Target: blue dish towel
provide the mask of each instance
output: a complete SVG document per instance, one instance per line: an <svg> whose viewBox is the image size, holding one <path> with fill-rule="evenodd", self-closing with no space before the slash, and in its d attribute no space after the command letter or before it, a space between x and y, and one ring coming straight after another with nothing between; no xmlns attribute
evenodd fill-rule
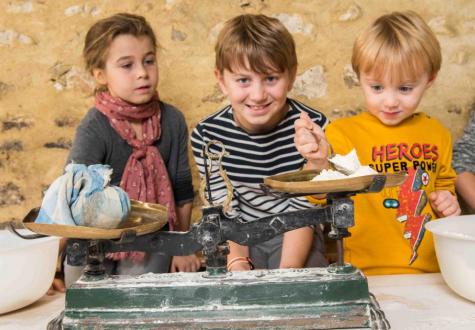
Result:
<svg viewBox="0 0 475 330"><path fill-rule="evenodd" d="M127 218L130 212L130 201L127 194L119 187L109 185L110 177L112 170L109 166L100 164L87 166L82 164L70 164L66 166L65 173L54 181L48 189L45 194L38 217L35 221L36 223L68 225L73 226L86 226L102 228L116 228L121 222Z"/></svg>

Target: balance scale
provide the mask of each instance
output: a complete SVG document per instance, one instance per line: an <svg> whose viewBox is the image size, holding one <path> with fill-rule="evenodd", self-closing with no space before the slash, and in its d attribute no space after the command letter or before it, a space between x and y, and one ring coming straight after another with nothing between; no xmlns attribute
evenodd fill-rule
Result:
<svg viewBox="0 0 475 330"><path fill-rule="evenodd" d="M83 276L66 291L65 311L48 325L48 329L252 329L390 329L389 325L374 296L369 292L367 280L363 273L351 265L343 262L343 238L350 236L348 229L354 225L354 204L350 197L356 194L382 191L383 187L399 185L405 180L405 174L369 176L339 180L315 182L308 181L318 173L314 171L300 171L267 178L262 186L266 193L284 197L293 197L319 193L326 195L327 206L271 215L246 223L238 217L232 217L223 212L223 205L205 205L202 209L202 218L187 232L155 231L143 234L132 229L122 231L119 237L114 239L99 239L70 238L66 247L67 261L70 265L86 265ZM227 241L249 246L266 241L285 232L310 225L317 226L322 224L330 225L329 238L336 240L338 258L336 263L320 268L262 270L227 272L226 257L229 251ZM103 266L104 254L123 251L158 252L169 255L189 255L201 250L206 261L206 271L193 273L146 274L137 276L107 275ZM37 232L46 232L33 228Z"/></svg>

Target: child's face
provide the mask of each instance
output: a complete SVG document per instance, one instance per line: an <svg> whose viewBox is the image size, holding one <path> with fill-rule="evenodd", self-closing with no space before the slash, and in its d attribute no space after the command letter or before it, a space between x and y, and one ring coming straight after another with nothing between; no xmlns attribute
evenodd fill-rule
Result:
<svg viewBox="0 0 475 330"><path fill-rule="evenodd" d="M288 72L281 73L277 72L272 72L265 74L259 74L244 68L235 68L232 72L226 69L222 72L216 71L215 73L222 91L228 97L233 108L233 114L238 125L248 133L264 133L274 129L285 116L288 106L286 101L288 93L292 87L295 75Z"/></svg>
<svg viewBox="0 0 475 330"><path fill-rule="evenodd" d="M435 77L431 77L426 73L419 75L415 80L411 80L400 82L391 82L388 74L383 79L371 73L360 73L360 83L362 87L365 98L367 110L384 124L389 126L393 126L397 125L409 117L415 112L420 101L424 93L433 83Z"/></svg>
<svg viewBox="0 0 475 330"><path fill-rule="evenodd" d="M158 80L158 69L156 61L155 50L149 37L145 36L136 37L132 35L125 34L117 36L110 45L104 69L94 69L93 74L97 82L102 85L106 85L111 95L122 99L133 104L141 104L146 103L151 100L156 91Z"/></svg>

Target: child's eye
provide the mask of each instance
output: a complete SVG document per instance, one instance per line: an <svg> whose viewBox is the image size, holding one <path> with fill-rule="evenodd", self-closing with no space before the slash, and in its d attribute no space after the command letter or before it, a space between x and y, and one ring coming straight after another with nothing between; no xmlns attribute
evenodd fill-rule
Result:
<svg viewBox="0 0 475 330"><path fill-rule="evenodd" d="M148 58L144 60L146 61L144 61L146 65L154 65L155 63L155 59L154 57L152 58Z"/></svg>
<svg viewBox="0 0 475 330"><path fill-rule="evenodd" d="M240 84L245 84L249 82L249 79L247 78L238 78L236 81Z"/></svg>
<svg viewBox="0 0 475 330"><path fill-rule="evenodd" d="M128 69L130 69L132 67L132 63L125 63L121 65L121 68Z"/></svg>
<svg viewBox="0 0 475 330"><path fill-rule="evenodd" d="M411 86L400 86L399 89L402 93L410 93L413 89L413 87Z"/></svg>
<svg viewBox="0 0 475 330"><path fill-rule="evenodd" d="M380 92L383 91L383 86L381 85L371 85L371 89L376 92Z"/></svg>
<svg viewBox="0 0 475 330"><path fill-rule="evenodd" d="M276 76L268 76L264 79L266 79L266 81L272 83L277 81L278 79L278 77Z"/></svg>

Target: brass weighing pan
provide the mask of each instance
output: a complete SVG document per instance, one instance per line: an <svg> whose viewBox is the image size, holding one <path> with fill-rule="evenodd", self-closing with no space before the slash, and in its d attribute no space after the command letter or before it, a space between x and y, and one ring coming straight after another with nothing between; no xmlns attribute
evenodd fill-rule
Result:
<svg viewBox="0 0 475 330"><path fill-rule="evenodd" d="M34 222L39 212L39 208L32 209L23 220L21 224L24 228L41 235L53 236L82 239L119 239L123 233L127 231L134 231L137 236L142 235L157 231L163 227L168 221L167 208L159 204L148 203L131 200L131 211L129 217L116 228L112 229L107 229L82 226L74 226L54 224L40 224Z"/></svg>
<svg viewBox="0 0 475 330"><path fill-rule="evenodd" d="M306 194L321 194L341 192L352 192L363 191L369 188L374 181L379 177L385 177L385 182L384 187L392 187L401 185L405 181L407 174L403 172L386 174L379 174L362 176L331 180L313 181L310 180L321 172L314 170L302 170L268 177L264 179L264 184L277 191L291 193Z"/></svg>

